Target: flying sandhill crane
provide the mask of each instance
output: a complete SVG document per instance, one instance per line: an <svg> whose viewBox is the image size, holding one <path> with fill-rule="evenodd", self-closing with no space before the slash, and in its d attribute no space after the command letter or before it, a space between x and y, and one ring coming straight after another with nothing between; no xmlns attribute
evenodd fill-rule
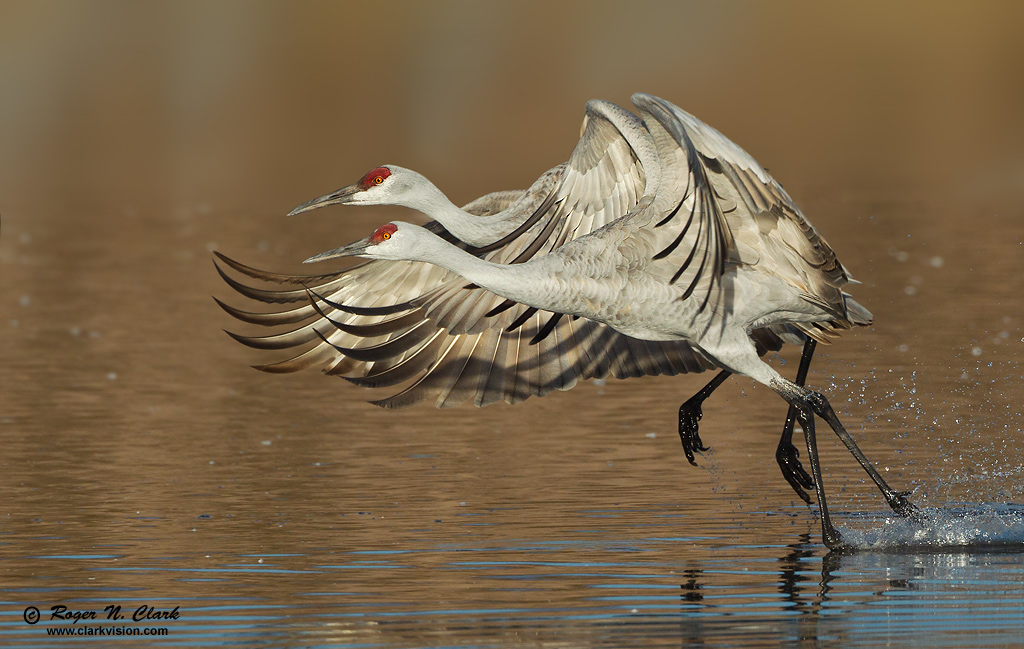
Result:
<svg viewBox="0 0 1024 649"><path fill-rule="evenodd" d="M470 309L476 312L503 301L600 323L636 340L656 342L685 341L705 359L730 372L745 375L771 388L793 407L804 432L821 515L824 543L831 549L844 545L828 514L815 440L814 415L825 420L878 486L890 507L900 515L921 519L918 509L886 483L852 440L823 394L788 381L761 359L750 332L772 326L792 326L814 338L818 332L864 323L870 315L840 289L850 280L831 250L799 212L767 211L750 218L729 220L720 206L695 190L705 169L684 127L685 115L670 103L648 96L634 96L634 102L655 119L646 122L661 158L660 178L651 183L634 211L593 232L518 264L501 264L482 259L418 226L400 222L386 224L361 241L309 258L309 262L352 255L394 261L421 261L441 266L470 282L476 298ZM442 290L419 301L440 322L449 312L466 310L465 300L452 302Z"/></svg>
<svg viewBox="0 0 1024 649"><path fill-rule="evenodd" d="M447 291L450 300L464 300L464 288L442 269L424 263L367 264L335 274L291 277L259 271L217 254L224 263L249 277L291 285L289 290L267 290L248 287L220 272L241 293L267 303L306 301L305 287L326 297L322 309L316 304L273 314L244 312L219 302L229 313L244 321L260 325L303 324L292 332L265 337L233 336L244 344L263 349L284 349L319 342L293 359L258 367L269 372L293 371L317 364L360 385L382 387L412 381L405 391L374 403L397 408L433 397L440 408L472 397L477 406L503 399L511 404L531 396L572 387L577 379L699 372L715 366L683 341L657 342L635 340L595 323L569 323L557 314L506 303L485 314L460 311L443 321L432 320L418 302L432 291ZM400 204L426 213L475 253L500 263L520 262L589 233L634 209L652 181L660 178L662 162L645 123L612 103L596 100L588 102L581 137L568 162L545 173L528 191L492 193L460 209L421 174L391 164L373 169L357 183L298 206L292 215L333 204ZM715 130L677 108L672 118L702 162L702 173L691 178L699 204L717 206L732 220L749 218L762 209L799 212L779 185L747 154ZM805 345L796 382L803 384L817 339L832 335L827 324L809 336L787 325L753 331L760 351L778 350L784 340ZM702 402L730 374L724 370L679 408L679 433L687 459L694 465L694 450L706 450L697 432ZM785 478L806 503L813 482L800 463L792 439L795 409L790 409L776 455ZM459 352L469 349L475 359L488 359L490 377L475 384L467 378L479 363L467 363ZM690 155L678 142L668 149L674 158ZM640 114L649 119L645 106L650 96L637 94ZM444 234L434 223L431 230Z"/></svg>

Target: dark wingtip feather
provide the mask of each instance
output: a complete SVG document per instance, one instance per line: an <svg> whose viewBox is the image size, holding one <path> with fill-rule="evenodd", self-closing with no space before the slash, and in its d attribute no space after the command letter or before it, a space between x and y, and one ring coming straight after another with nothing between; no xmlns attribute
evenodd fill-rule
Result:
<svg viewBox="0 0 1024 649"><path fill-rule="evenodd" d="M307 286L303 286L307 294L311 294L318 300L337 310L355 315L371 316L390 315L401 313L416 308L411 302L405 302L394 305L382 307L358 307L337 303L315 292Z"/></svg>
<svg viewBox="0 0 1024 649"><path fill-rule="evenodd" d="M374 260L366 260L342 270L312 275L292 275L276 273L261 270L237 261L217 251L213 251L214 255L224 263L236 271L249 277L264 281L284 284L299 285L335 281L350 272L372 262Z"/></svg>
<svg viewBox="0 0 1024 649"><path fill-rule="evenodd" d="M227 284L236 291L241 294L252 299L266 303L287 303L299 301L305 298L305 294L301 291L293 290L279 290L273 291L251 287L244 284L232 278L215 262L213 262L218 273Z"/></svg>
<svg viewBox="0 0 1024 649"><path fill-rule="evenodd" d="M259 313L240 310L229 305L215 297L211 297L223 310L233 317L243 322L267 327L288 324L294 324L306 319L313 313L308 307L278 312Z"/></svg>
<svg viewBox="0 0 1024 649"><path fill-rule="evenodd" d="M556 313L551 316L540 331L530 340L529 345L535 345L542 341L549 336L557 324L564 314Z"/></svg>
<svg viewBox="0 0 1024 649"><path fill-rule="evenodd" d="M512 322L509 326L505 328L504 332L510 332L515 330L521 326L539 310L533 307L529 307Z"/></svg>
<svg viewBox="0 0 1024 649"><path fill-rule="evenodd" d="M517 303L511 300L505 299L503 302L486 313L484 317L492 317L500 314L512 307L516 305Z"/></svg>
<svg viewBox="0 0 1024 649"><path fill-rule="evenodd" d="M490 244L477 248L468 246L467 251L477 256L479 256L502 247L514 240L534 226L556 201L557 195L557 191L551 191L550 193L529 218L513 231L504 237Z"/></svg>

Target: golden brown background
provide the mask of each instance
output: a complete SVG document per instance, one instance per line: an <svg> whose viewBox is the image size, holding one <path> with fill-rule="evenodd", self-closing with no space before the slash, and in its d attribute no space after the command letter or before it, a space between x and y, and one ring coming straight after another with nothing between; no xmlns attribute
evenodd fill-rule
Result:
<svg viewBox="0 0 1024 649"><path fill-rule="evenodd" d="M798 532L818 537L813 515L793 502L771 459L785 404L744 379L733 381L707 403L701 432L714 449L695 470L684 463L674 433L676 408L706 377L681 377L592 384L516 406L387 412L365 405L363 391L313 372L283 377L256 373L245 366L268 359L231 341L219 329L245 330L216 308L211 293L245 307L216 276L209 258L214 248L258 267L287 272L311 254L357 239L405 210L342 207L286 219L292 206L351 182L377 164L394 163L422 171L459 204L489 191L522 188L570 154L587 100L596 96L627 106L634 90L660 95L704 119L748 150L779 179L863 284L853 291L877 316L875 327L849 335L817 362L810 382L827 390L867 452L925 503L1020 500L1024 260L1024 6L1019 3L602 2L390 2L0 2L0 490L5 576L16 602L44 579L59 592L134 582L131 573L89 571L115 563L142 569L151 595L171 597L197 588L153 566L163 560L195 571L261 552L294 553L293 568L345 562L345 551L371 548L432 547L458 539L522 558L507 539L573 539L582 525L602 538L631 539L650 511L673 510L688 533L709 537L660 547L658 557L694 559L722 543L789 543ZM448 597L456 606L495 597L427 552L410 572L375 593L410 589L416 602ZM875 510L880 503L842 451L828 447L826 475L845 505ZM248 588L268 600L313 587L299 577L255 575ZM312 578L359 591L351 573ZM608 521L580 513L604 508L629 513ZM469 511L491 525L475 529L456 517ZM39 556L107 558L41 562ZM774 507L793 518L765 517Z"/></svg>

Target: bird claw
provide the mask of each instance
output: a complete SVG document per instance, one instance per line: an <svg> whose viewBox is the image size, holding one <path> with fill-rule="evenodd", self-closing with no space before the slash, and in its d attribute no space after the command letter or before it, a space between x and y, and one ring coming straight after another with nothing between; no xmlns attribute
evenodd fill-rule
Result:
<svg viewBox="0 0 1024 649"><path fill-rule="evenodd" d="M679 433L685 456L691 465L696 466L694 451L700 452L709 450L710 447L705 446L699 435L699 421L702 417L702 410L699 402L687 401L679 407Z"/></svg>
<svg viewBox="0 0 1024 649"><path fill-rule="evenodd" d="M790 442L782 440L776 450L776 459L784 477L796 494L807 504L811 503L810 495L804 490L814 488L814 480L803 467L799 459L799 450Z"/></svg>
<svg viewBox="0 0 1024 649"><path fill-rule="evenodd" d="M924 524L927 519L918 507L911 502L907 497L913 492L907 491L895 492L893 497L887 499L890 506L896 514L920 524Z"/></svg>

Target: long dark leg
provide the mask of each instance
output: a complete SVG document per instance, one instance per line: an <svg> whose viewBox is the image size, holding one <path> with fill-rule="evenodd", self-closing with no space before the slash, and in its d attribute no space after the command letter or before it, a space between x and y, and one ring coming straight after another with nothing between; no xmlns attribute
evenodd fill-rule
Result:
<svg viewBox="0 0 1024 649"><path fill-rule="evenodd" d="M805 420L811 420L809 425L813 426L813 420L804 413L808 409L826 421L876 485L891 508L900 515L922 523L926 520L920 510L906 499L906 493L900 493L890 487L859 448L840 421L826 398L821 393L798 386L782 379L776 379L771 382L771 387L790 403L798 407L798 419L805 428L805 434L810 434ZM813 466L817 459L812 461L812 475L816 483L820 480L820 469ZM824 493L819 483L815 484L819 497Z"/></svg>
<svg viewBox="0 0 1024 649"><path fill-rule="evenodd" d="M679 407L679 433L684 452L690 464L696 466L694 452L708 450L700 438L698 423L702 416L702 410L701 405L706 398L732 374L728 370L722 370L703 388Z"/></svg>
<svg viewBox="0 0 1024 649"><path fill-rule="evenodd" d="M885 499L894 512L901 516L909 518L918 522L925 522L925 518L918 508L907 499L907 494L898 492L890 487L866 457L843 426L826 398L818 392L807 390L803 400L815 413L826 421L846 447L857 460L882 493ZM819 477L815 474L814 479L818 481ZM819 498L821 492L819 488Z"/></svg>
<svg viewBox="0 0 1024 649"><path fill-rule="evenodd" d="M797 408L792 402L789 407L782 435L776 451L776 458L783 475L794 491L805 503L810 504L810 498L805 489L814 488L815 482L802 466L799 460L799 452L792 442L797 414ZM795 382L799 386L804 386L809 368L817 343L809 337L804 345Z"/></svg>
<svg viewBox="0 0 1024 649"><path fill-rule="evenodd" d="M843 545L841 535L832 524L827 506L818 453L817 453L814 419L814 412L809 402L800 402L799 398L791 403L797 411L796 416L799 420L804 432L809 460L818 501L822 528L823 543L831 550L841 549Z"/></svg>

